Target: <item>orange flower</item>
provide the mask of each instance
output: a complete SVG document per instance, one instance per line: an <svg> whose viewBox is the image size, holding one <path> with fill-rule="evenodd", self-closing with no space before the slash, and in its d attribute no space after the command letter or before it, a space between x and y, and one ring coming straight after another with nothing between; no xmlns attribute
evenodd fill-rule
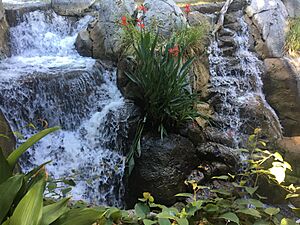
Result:
<svg viewBox="0 0 300 225"><path fill-rule="evenodd" d="M122 16L121 20L121 24L124 26L128 26L127 17L126 16Z"/></svg>
<svg viewBox="0 0 300 225"><path fill-rule="evenodd" d="M185 11L188 15L191 11L190 5L191 6L190 4L186 4L184 8L185 8L184 11L184 13Z"/></svg>
<svg viewBox="0 0 300 225"><path fill-rule="evenodd" d="M138 26L142 29L145 28L145 24L141 22L140 22L136 25Z"/></svg>
<svg viewBox="0 0 300 225"><path fill-rule="evenodd" d="M168 50L169 54L175 57L177 57L180 51L178 45L176 45L172 48L171 48Z"/></svg>
<svg viewBox="0 0 300 225"><path fill-rule="evenodd" d="M147 12L148 10L144 5L140 5L139 7L138 5L138 10L143 11L143 13Z"/></svg>

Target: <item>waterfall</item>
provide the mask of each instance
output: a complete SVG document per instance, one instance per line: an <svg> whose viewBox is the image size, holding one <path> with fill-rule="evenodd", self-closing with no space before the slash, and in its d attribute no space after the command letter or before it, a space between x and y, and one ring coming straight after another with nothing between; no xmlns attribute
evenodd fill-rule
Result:
<svg viewBox="0 0 300 225"><path fill-rule="evenodd" d="M211 102L215 110L215 118L219 132L234 148L244 142L247 135L251 134L255 128L262 126L267 129L264 132L274 136L274 138L281 136L281 127L278 118L276 114L266 101L262 89L262 83L261 78L262 72L262 63L253 52L250 51L250 36L248 26L243 17L242 12L239 12L236 23L240 25L234 30L225 24L223 29L214 41L212 41L209 50L209 56L211 79L210 78L211 87L211 91L214 95Z"/></svg>
<svg viewBox="0 0 300 225"><path fill-rule="evenodd" d="M24 15L20 24L10 29L13 56L0 62L0 103L1 109L10 123L14 131L20 132L26 139L38 131L32 129L32 124L39 129L46 126L62 126L61 130L46 137L33 147L23 158L21 164L22 170L27 171L47 161L52 160L46 167L49 174L55 178L71 177L76 184L71 193L74 199L80 199L91 203L108 205L121 206L124 189L122 180L124 174L125 162L123 154L124 140L126 139L127 121L129 115L127 105L124 100L116 85L116 70L102 63L90 58L82 57L76 52L74 45L77 34L82 29L93 19L89 15L77 20L56 15L53 11L34 11Z"/></svg>

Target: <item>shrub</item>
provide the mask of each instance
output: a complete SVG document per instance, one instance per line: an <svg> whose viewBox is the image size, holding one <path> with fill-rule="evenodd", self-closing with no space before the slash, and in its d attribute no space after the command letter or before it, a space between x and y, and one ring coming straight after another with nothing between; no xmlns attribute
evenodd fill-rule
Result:
<svg viewBox="0 0 300 225"><path fill-rule="evenodd" d="M286 51L287 51L292 54L298 53L300 50L300 18L298 18L290 20L289 25L289 30L287 34L285 46Z"/></svg>

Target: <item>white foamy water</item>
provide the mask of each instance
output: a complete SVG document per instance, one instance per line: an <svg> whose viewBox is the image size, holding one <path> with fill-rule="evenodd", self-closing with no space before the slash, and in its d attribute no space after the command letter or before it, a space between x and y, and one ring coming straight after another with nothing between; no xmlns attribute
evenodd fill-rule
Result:
<svg viewBox="0 0 300 225"><path fill-rule="evenodd" d="M77 22L73 22L66 18L58 15L51 11L45 12L36 11L25 15L22 23L17 26L10 29L12 52L13 56L5 60L0 63L0 76L4 78L9 78L15 76L19 76L25 73L32 73L37 71L50 73L56 70L65 69L73 70L76 69L90 69L94 64L95 60L80 56L75 49L74 45L78 32L84 28L92 18L88 15Z"/></svg>
<svg viewBox="0 0 300 225"><path fill-rule="evenodd" d="M77 185L73 189L71 193L74 199L82 199L91 203L109 205L122 206L124 165L124 158L122 150L126 136L128 114L124 100L116 85L116 74L115 69L107 67L90 58L82 57L76 52L74 45L78 32L84 28L92 18L88 16L76 21L57 15L51 11L44 12L37 11L25 14L20 24L10 29L13 56L0 62L0 107L15 131L19 131L28 139L34 132L26 126L31 123L41 129L41 121L47 121L49 127L59 125L63 128L54 134L49 135L33 147L24 157L21 166L26 171L49 160L53 160L47 167L49 174L55 178L72 177Z"/></svg>
<svg viewBox="0 0 300 225"><path fill-rule="evenodd" d="M223 54L221 48L219 48L217 40L212 42L210 48L210 55L209 55L212 91L215 95L214 99L216 99L217 104L215 108L216 114L216 118L219 123L219 128L222 133L230 139L231 139L236 148L242 142L245 134L251 134L256 127L250 127L254 124L261 125L261 121L255 122L257 116L264 117L265 122L270 124L269 126L279 138L281 134L280 125L277 115L267 102L263 93L261 77L262 73L261 68L261 63L255 54L249 50L249 32L247 23L243 20L245 19L240 17L239 22L241 29L233 38L236 45L235 53L229 57ZM256 113L261 115L256 115Z"/></svg>

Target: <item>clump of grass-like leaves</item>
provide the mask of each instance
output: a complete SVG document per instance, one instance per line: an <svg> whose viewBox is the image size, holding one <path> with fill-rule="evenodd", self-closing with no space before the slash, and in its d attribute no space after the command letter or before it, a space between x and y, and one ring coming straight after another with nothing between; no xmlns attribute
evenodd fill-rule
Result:
<svg viewBox="0 0 300 225"><path fill-rule="evenodd" d="M187 61L183 62L184 47L177 43L175 37L164 46L157 48L158 42L158 34L153 40L151 33L143 30L140 34L140 41L134 45L135 53L134 71L128 72L127 74L131 81L135 84L136 88L134 92L134 98L143 111L151 127L157 127L162 136L165 132L167 128L171 128L177 126L185 121L195 118L198 114L194 108L194 105L197 100L197 96L190 91L188 80L188 74L193 61L193 59L188 59Z"/></svg>
<svg viewBox="0 0 300 225"><path fill-rule="evenodd" d="M300 18L297 18L290 21L290 28L287 35L285 47L286 51L287 51L292 54L294 54L299 53L300 49Z"/></svg>

